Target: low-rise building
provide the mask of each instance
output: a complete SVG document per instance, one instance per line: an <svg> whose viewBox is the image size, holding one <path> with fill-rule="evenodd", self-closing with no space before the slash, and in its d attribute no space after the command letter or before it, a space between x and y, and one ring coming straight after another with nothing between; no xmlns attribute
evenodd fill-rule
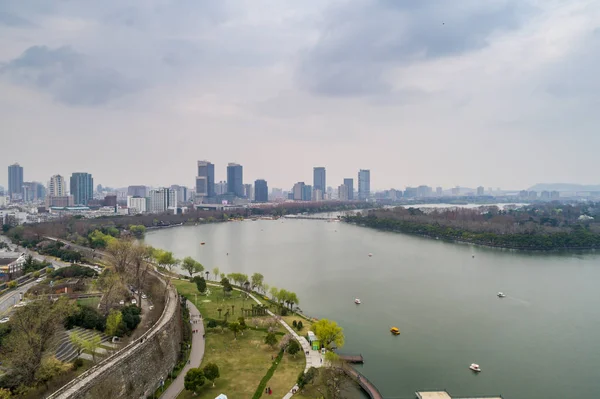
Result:
<svg viewBox="0 0 600 399"><path fill-rule="evenodd" d="M24 254L15 253L11 252L0 252L0 281L9 281L13 279L22 275L23 266L26 261Z"/></svg>

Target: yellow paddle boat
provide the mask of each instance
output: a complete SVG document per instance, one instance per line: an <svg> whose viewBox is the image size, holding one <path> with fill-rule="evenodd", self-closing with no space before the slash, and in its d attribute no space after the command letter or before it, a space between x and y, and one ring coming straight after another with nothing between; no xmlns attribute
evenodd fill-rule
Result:
<svg viewBox="0 0 600 399"><path fill-rule="evenodd" d="M399 335L400 333L399 329L396 327L392 327L390 330L391 333L395 335Z"/></svg>

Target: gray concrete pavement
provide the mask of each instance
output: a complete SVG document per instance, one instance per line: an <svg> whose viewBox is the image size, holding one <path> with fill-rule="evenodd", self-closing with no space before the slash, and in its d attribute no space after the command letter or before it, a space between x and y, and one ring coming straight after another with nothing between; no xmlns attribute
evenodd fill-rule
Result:
<svg viewBox="0 0 600 399"><path fill-rule="evenodd" d="M197 330L198 331L192 334L192 347L189 362L180 373L173 382L161 396L160 399L175 399L184 389L184 379L185 375L189 369L199 367L202 362L205 348L204 335L204 326L200 313L194 304L190 300L186 301L190 314L191 327L193 331Z"/></svg>

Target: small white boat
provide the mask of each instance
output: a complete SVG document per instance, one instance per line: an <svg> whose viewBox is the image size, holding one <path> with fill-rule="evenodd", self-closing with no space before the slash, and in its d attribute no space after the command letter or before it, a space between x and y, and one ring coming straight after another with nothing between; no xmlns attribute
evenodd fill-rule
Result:
<svg viewBox="0 0 600 399"><path fill-rule="evenodd" d="M373 256L372 253L369 253L368 256L371 257Z"/></svg>
<svg viewBox="0 0 600 399"><path fill-rule="evenodd" d="M361 304L361 300L358 298L357 298L354 300L355 304Z"/></svg>
<svg viewBox="0 0 600 399"><path fill-rule="evenodd" d="M498 292L497 296L500 298L503 298L507 296L502 292Z"/></svg>
<svg viewBox="0 0 600 399"><path fill-rule="evenodd" d="M481 369L479 365L477 364L472 364L469 366L469 370L470 369L473 371L477 372L481 372Z"/></svg>

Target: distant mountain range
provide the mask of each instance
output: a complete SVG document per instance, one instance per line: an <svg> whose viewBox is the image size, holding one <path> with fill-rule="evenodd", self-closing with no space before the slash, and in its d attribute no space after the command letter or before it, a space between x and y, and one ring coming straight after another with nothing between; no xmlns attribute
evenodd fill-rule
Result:
<svg viewBox="0 0 600 399"><path fill-rule="evenodd" d="M539 183L527 189L530 191L557 191L562 192L595 191L600 191L600 185L588 185L565 183Z"/></svg>

